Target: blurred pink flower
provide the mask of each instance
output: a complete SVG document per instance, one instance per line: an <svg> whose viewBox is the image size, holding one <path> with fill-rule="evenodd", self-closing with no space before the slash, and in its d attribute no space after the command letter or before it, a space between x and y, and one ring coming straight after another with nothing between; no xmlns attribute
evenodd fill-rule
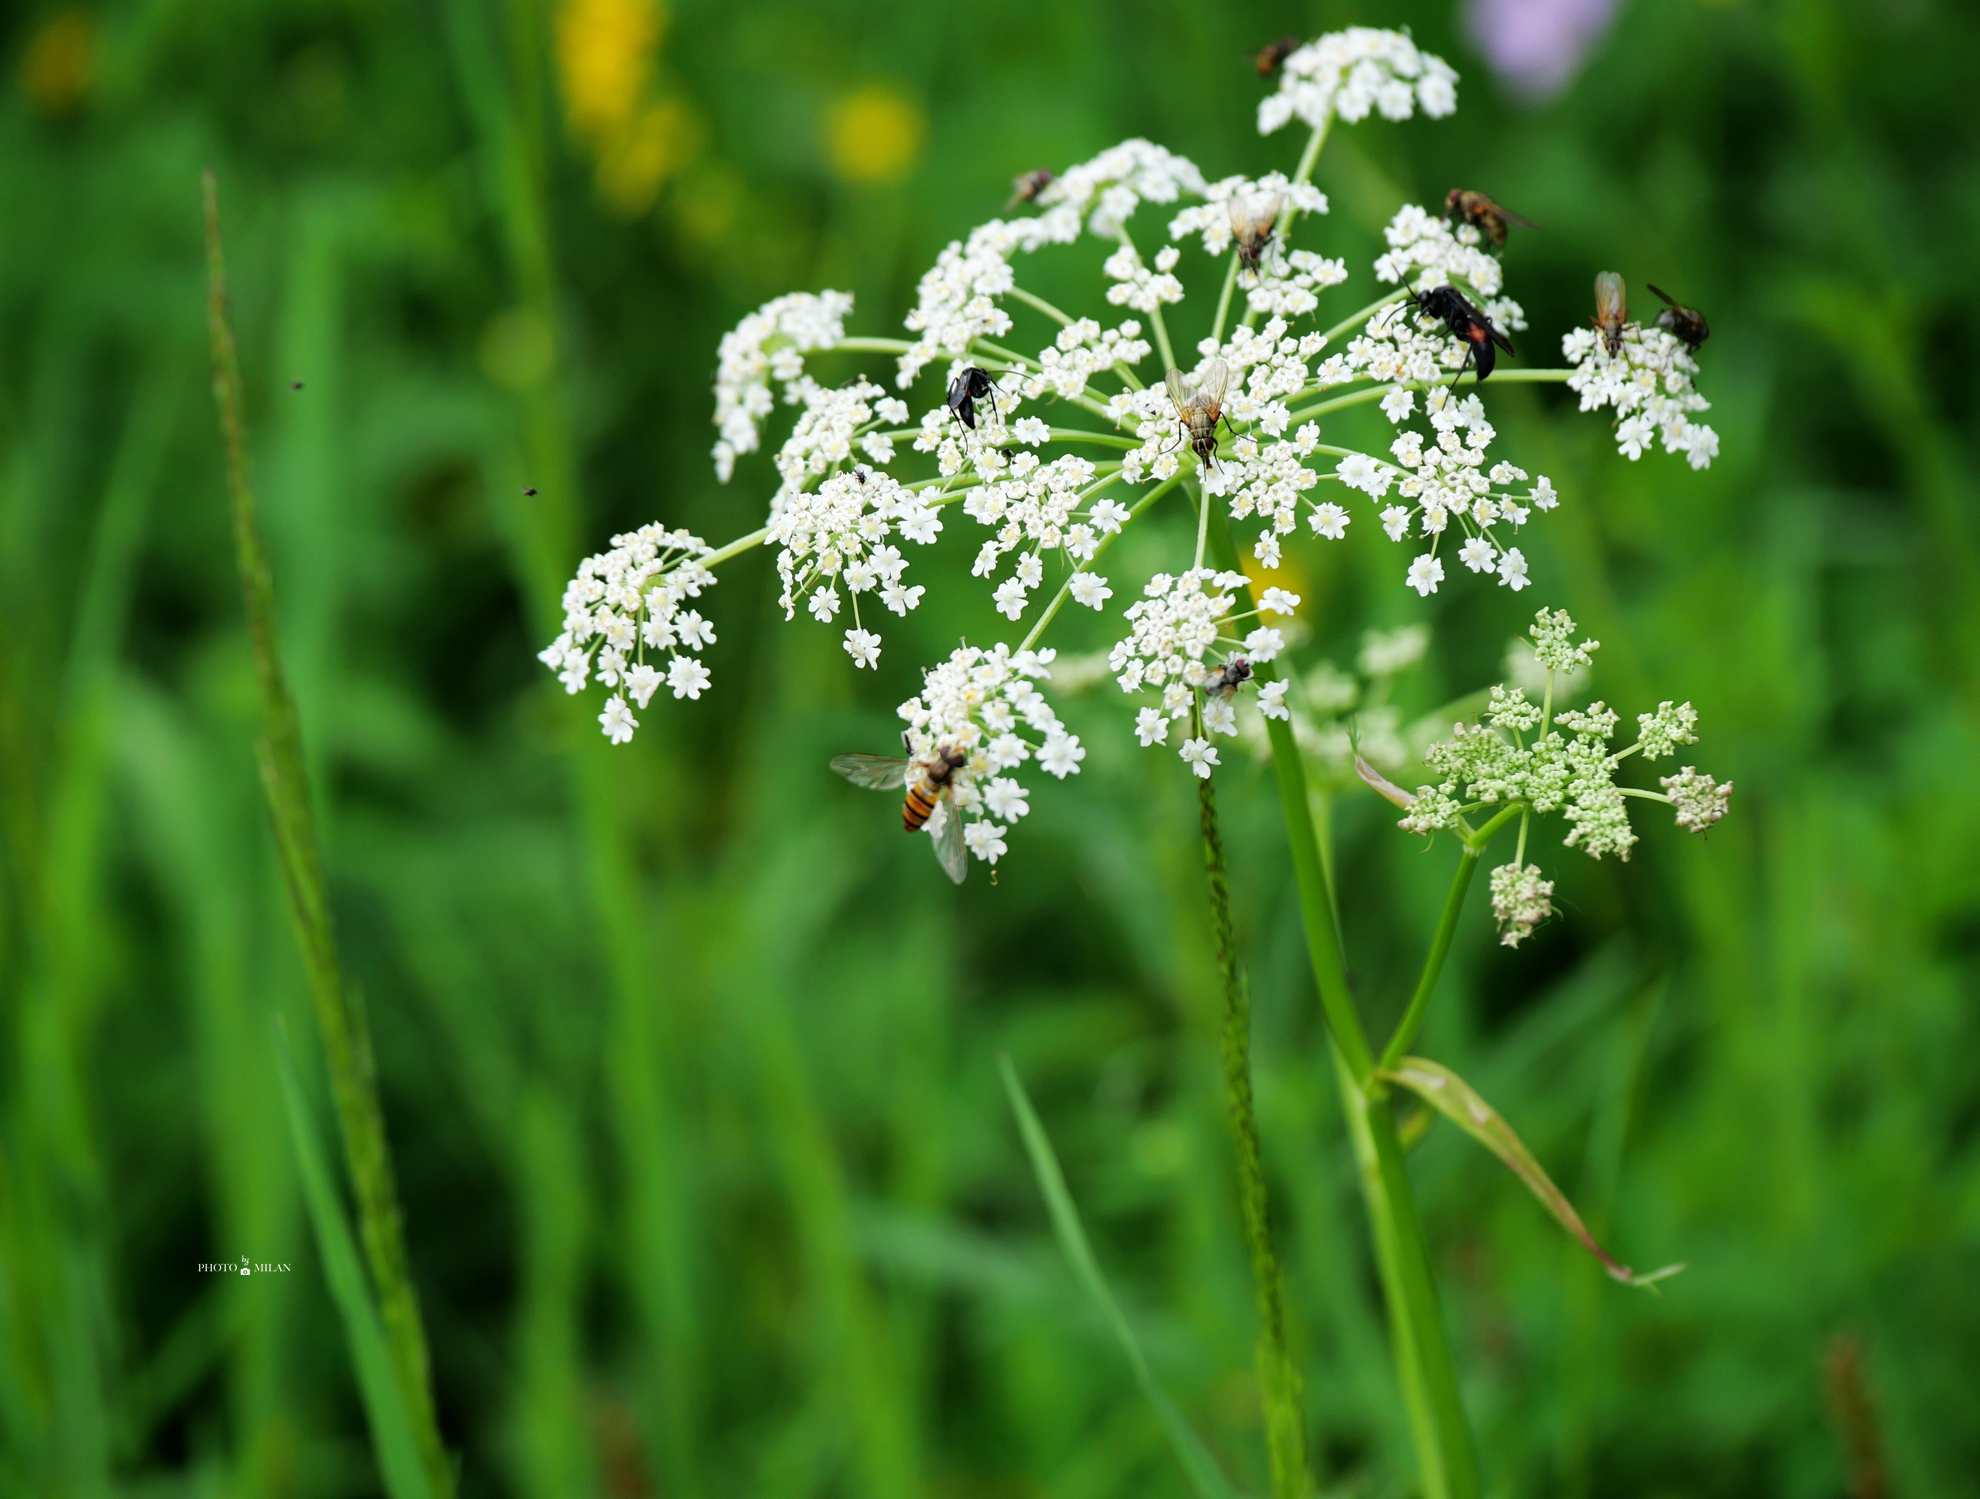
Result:
<svg viewBox="0 0 1980 1499"><path fill-rule="evenodd" d="M1563 91L1614 24L1619 5L1618 0L1469 0L1466 12L1467 30L1497 76L1515 93L1535 103L1549 99Z"/></svg>

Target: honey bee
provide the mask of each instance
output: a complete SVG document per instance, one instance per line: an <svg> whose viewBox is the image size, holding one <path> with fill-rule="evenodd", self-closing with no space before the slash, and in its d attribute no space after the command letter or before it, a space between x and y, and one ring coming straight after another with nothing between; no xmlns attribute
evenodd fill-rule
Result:
<svg viewBox="0 0 1980 1499"><path fill-rule="evenodd" d="M967 872L967 854L963 836L963 818L955 803L953 777L970 759L969 753L958 745L937 746L929 755L910 758L849 754L834 756L829 768L854 784L874 790L906 790L902 819L905 832L920 832L939 812L941 822L933 837L938 862L954 883L963 883Z"/></svg>
<svg viewBox="0 0 1980 1499"><path fill-rule="evenodd" d="M1477 382L1489 376L1495 367L1495 345L1509 353L1515 352L1509 340L1495 328L1488 316L1453 287L1444 285L1408 294L1407 300L1397 306L1413 305L1418 312L1441 321L1452 335L1464 339L1468 347L1465 361L1451 383L1455 385L1467 368L1475 365Z"/></svg>
<svg viewBox="0 0 1980 1499"><path fill-rule="evenodd" d="M1507 242L1509 221L1528 228L1538 228L1531 220L1500 205L1483 193L1466 189L1453 189L1446 195L1446 215L1454 220L1470 224L1480 230L1494 246L1502 248Z"/></svg>
<svg viewBox="0 0 1980 1499"><path fill-rule="evenodd" d="M1014 192L1004 208L1007 213L1022 204L1034 201L1042 191L1056 179L1054 173L1046 168L1041 168L1021 175L1013 180Z"/></svg>
<svg viewBox="0 0 1980 1499"><path fill-rule="evenodd" d="M1665 310L1657 315L1657 325L1687 345L1694 353L1709 336L1710 330L1706 319L1695 309L1684 306L1652 283L1648 288L1668 305Z"/></svg>
<svg viewBox="0 0 1980 1499"><path fill-rule="evenodd" d="M1244 268L1255 271L1272 240L1274 225L1284 206L1284 196L1275 194L1268 197L1255 199L1235 197L1229 200L1229 215L1240 261Z"/></svg>
<svg viewBox="0 0 1980 1499"><path fill-rule="evenodd" d="M1608 353L1613 358L1621 352L1623 330L1627 319L1626 285L1619 273L1603 272L1597 275L1594 282L1596 309L1593 324L1599 330Z"/></svg>
<svg viewBox="0 0 1980 1499"><path fill-rule="evenodd" d="M1211 358L1200 377L1192 378L1173 368L1168 371L1166 385L1176 416L1187 435L1191 448L1207 467L1215 467L1216 429L1222 414L1223 399L1228 380L1228 367L1221 359Z"/></svg>
<svg viewBox="0 0 1980 1499"><path fill-rule="evenodd" d="M1288 57L1302 45L1297 36L1289 34L1281 37L1250 55L1256 66L1259 78L1270 78L1281 68Z"/></svg>

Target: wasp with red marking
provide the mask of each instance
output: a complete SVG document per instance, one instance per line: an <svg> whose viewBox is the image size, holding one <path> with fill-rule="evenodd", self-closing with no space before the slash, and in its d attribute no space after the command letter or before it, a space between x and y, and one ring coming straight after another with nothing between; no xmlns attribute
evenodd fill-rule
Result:
<svg viewBox="0 0 1980 1499"><path fill-rule="evenodd" d="M1509 222L1529 228L1538 228L1532 221L1502 206L1483 193L1466 189L1451 189L1446 198L1446 215L1454 221L1470 224L1476 228L1496 247L1503 248L1507 241Z"/></svg>
<svg viewBox="0 0 1980 1499"><path fill-rule="evenodd" d="M1511 343L1493 324L1487 315L1451 286L1443 285L1420 291L1411 291L1398 306L1411 305L1420 314L1438 320L1452 336L1463 339L1467 346L1466 359L1451 382L1455 385L1467 368L1476 368L1476 380L1480 383L1492 373L1496 360L1495 346L1510 354L1515 352Z"/></svg>
<svg viewBox="0 0 1980 1499"><path fill-rule="evenodd" d="M1597 275L1594 282L1596 312L1592 322L1599 331L1608 354L1613 358L1621 352L1624 328L1627 320L1626 285L1622 276L1613 272L1602 272Z"/></svg>
<svg viewBox="0 0 1980 1499"><path fill-rule="evenodd" d="M1192 449L1205 466L1214 468L1218 424L1222 416L1223 399L1228 382L1229 370L1223 359L1213 358L1206 362L1200 375L1192 377L1173 367L1167 372L1166 386L1173 408Z"/></svg>
<svg viewBox="0 0 1980 1499"><path fill-rule="evenodd" d="M1658 314L1657 325L1684 343L1694 353L1710 335L1709 325L1703 315L1695 309L1683 305L1653 284L1648 288L1668 305L1666 309Z"/></svg>
<svg viewBox="0 0 1980 1499"><path fill-rule="evenodd" d="M949 385L945 404L966 429L973 431L977 428L977 403L986 399L994 391L1002 392L986 370L973 365L962 369Z"/></svg>
<svg viewBox="0 0 1980 1499"><path fill-rule="evenodd" d="M963 883L967 872L967 854L963 834L963 819L954 799L956 773L969 763L970 753L958 745L942 745L927 754L910 758L852 754L839 755L830 760L830 768L856 785L876 790L905 791L902 819L905 832L920 832L939 816L933 835L938 862L954 883Z"/></svg>
<svg viewBox="0 0 1980 1499"><path fill-rule="evenodd" d="M1228 211L1241 265L1246 269L1256 271L1272 240L1276 221L1284 208L1284 195L1274 194L1261 198L1233 197L1229 200Z"/></svg>

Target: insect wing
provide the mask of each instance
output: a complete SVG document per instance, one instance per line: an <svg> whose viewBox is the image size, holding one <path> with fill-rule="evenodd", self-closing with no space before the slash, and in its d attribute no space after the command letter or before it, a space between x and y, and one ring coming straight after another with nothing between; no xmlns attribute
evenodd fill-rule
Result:
<svg viewBox="0 0 1980 1499"><path fill-rule="evenodd" d="M858 786L879 790L900 790L905 784L908 770L912 763L909 759L861 754L844 754L833 757L829 763L832 770Z"/></svg>
<svg viewBox="0 0 1980 1499"><path fill-rule="evenodd" d="M1167 372L1166 383L1167 391L1178 416L1187 423L1198 400L1198 395L1195 384L1178 369L1172 368Z"/></svg>
<svg viewBox="0 0 1980 1499"><path fill-rule="evenodd" d="M1619 324L1626 319L1626 284L1618 273L1602 272L1595 279L1596 321L1605 326L1611 322Z"/></svg>
<svg viewBox="0 0 1980 1499"><path fill-rule="evenodd" d="M967 874L968 856L963 835L963 818L955 803L952 790L945 790L938 805L943 824L939 831L932 834L937 859L946 874L957 884L963 883Z"/></svg>
<svg viewBox="0 0 1980 1499"><path fill-rule="evenodd" d="M1206 365L1196 388L1196 402L1199 407L1215 413L1221 410L1229 374L1228 366L1221 359L1213 358Z"/></svg>

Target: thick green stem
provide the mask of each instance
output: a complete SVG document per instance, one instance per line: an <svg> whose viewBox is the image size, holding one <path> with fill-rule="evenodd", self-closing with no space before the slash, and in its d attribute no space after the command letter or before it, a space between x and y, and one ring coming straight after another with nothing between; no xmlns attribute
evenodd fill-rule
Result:
<svg viewBox="0 0 1980 1499"><path fill-rule="evenodd" d="M1267 724L1286 822L1309 957L1330 1030L1344 1106L1354 1141L1388 1309L1397 1367L1427 1499L1477 1499L1481 1491L1475 1451L1458 1390L1455 1366L1435 1289L1422 1230L1384 1086L1375 1078L1375 1062L1348 988L1329 889L1314 830L1302 757L1288 721L1270 718ZM1211 553L1219 566L1238 571L1238 558L1221 510L1215 511L1210 529ZM1257 673L1266 681L1276 674L1268 665Z"/></svg>
<svg viewBox="0 0 1980 1499"><path fill-rule="evenodd" d="M1197 780L1214 946L1224 992L1221 1049L1237 1162L1241 1215L1253 1274L1260 1324L1255 1359L1265 1417L1274 1499L1306 1499L1311 1487L1307 1464L1303 1377L1288 1352L1285 1329L1282 1270L1272 1243L1267 1193L1253 1103L1249 1049L1250 1012L1247 980L1237 957L1231 923L1226 867L1211 777Z"/></svg>
<svg viewBox="0 0 1980 1499"><path fill-rule="evenodd" d="M264 733L256 748L287 893L302 953L359 1213L361 1237L378 1297L391 1359L432 1494L444 1498L454 1493L453 1469L439 1434L430 1380L429 1353L409 1268L365 1009L341 977L297 712L282 667L272 577L260 537L250 480L238 354L231 324L215 175L209 168L202 179L209 278L208 315L216 397L226 455L232 530L262 706Z"/></svg>

